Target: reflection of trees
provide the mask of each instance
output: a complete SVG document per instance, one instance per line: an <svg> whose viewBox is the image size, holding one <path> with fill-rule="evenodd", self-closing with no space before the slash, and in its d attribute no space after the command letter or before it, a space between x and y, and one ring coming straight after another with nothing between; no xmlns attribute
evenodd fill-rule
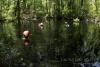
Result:
<svg viewBox="0 0 100 67"><path fill-rule="evenodd" d="M9 66L27 65L31 66L32 64L34 67L35 62L37 62L36 65L40 65L44 66L41 64L48 65L53 65L57 66L56 63L58 63L59 67L62 66L68 66L73 65L74 62L65 62L66 59L71 58L83 58L81 59L87 58L91 58L98 57L99 59L99 49L96 49L100 47L99 44L100 42L99 33L100 32L99 27L100 27L99 20L100 22L99 18L100 12L99 14L100 2L99 0L94 1L88 0L43 0L14 0L16 1L10 0L1 0L0 3L1 7L0 5L0 61L4 63L1 64L11 65ZM21 39L21 32L27 29L28 29L32 34L30 37L31 43L32 45L27 49L28 48L23 48L23 43ZM40 29L39 24L43 23L43 28L41 28ZM5 59L9 61L9 63L6 63L7 61L2 60ZM83 61L80 62L84 62L84 59ZM19 38L17 37L18 35L19 37ZM14 62L14 64L11 63ZM11 52L14 51L13 53ZM40 56L41 58L38 57ZM8 60L7 58L8 56Z"/></svg>

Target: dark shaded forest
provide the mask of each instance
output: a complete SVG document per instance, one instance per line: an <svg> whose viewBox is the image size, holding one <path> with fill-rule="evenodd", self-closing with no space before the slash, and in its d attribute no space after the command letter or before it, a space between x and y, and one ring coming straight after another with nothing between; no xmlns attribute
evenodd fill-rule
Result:
<svg viewBox="0 0 100 67"><path fill-rule="evenodd" d="M100 60L100 0L0 0L0 67L81 67L80 64L82 63L86 63L86 64L90 63L94 63L95 61ZM23 34L21 33L26 30L30 31L31 35L29 37L30 44L26 46L25 45L23 41ZM90 66L86 66L84 67L88 67Z"/></svg>

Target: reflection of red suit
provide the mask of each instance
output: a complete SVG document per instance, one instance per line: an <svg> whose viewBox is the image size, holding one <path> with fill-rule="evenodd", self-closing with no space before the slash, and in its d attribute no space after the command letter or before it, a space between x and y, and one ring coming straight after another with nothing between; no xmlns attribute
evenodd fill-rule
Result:
<svg viewBox="0 0 100 67"><path fill-rule="evenodd" d="M25 46L29 45L30 41L29 38L30 32L27 30L23 32L23 38L24 44Z"/></svg>

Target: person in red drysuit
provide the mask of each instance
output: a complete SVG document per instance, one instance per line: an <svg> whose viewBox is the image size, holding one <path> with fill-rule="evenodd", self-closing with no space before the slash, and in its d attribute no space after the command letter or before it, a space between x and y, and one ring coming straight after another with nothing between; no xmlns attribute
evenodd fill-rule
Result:
<svg viewBox="0 0 100 67"><path fill-rule="evenodd" d="M23 31L23 37L24 45L27 46L30 44L29 35L30 37L30 32L28 30L24 30L26 31Z"/></svg>

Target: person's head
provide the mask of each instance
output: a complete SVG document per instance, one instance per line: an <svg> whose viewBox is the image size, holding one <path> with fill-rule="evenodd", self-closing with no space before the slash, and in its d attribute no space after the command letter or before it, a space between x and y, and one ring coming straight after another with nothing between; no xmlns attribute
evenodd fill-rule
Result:
<svg viewBox="0 0 100 67"><path fill-rule="evenodd" d="M23 33L24 36L29 36L30 32L27 30L26 29Z"/></svg>
<svg viewBox="0 0 100 67"><path fill-rule="evenodd" d="M43 29L44 24L42 22L38 24L38 27L41 29Z"/></svg>

